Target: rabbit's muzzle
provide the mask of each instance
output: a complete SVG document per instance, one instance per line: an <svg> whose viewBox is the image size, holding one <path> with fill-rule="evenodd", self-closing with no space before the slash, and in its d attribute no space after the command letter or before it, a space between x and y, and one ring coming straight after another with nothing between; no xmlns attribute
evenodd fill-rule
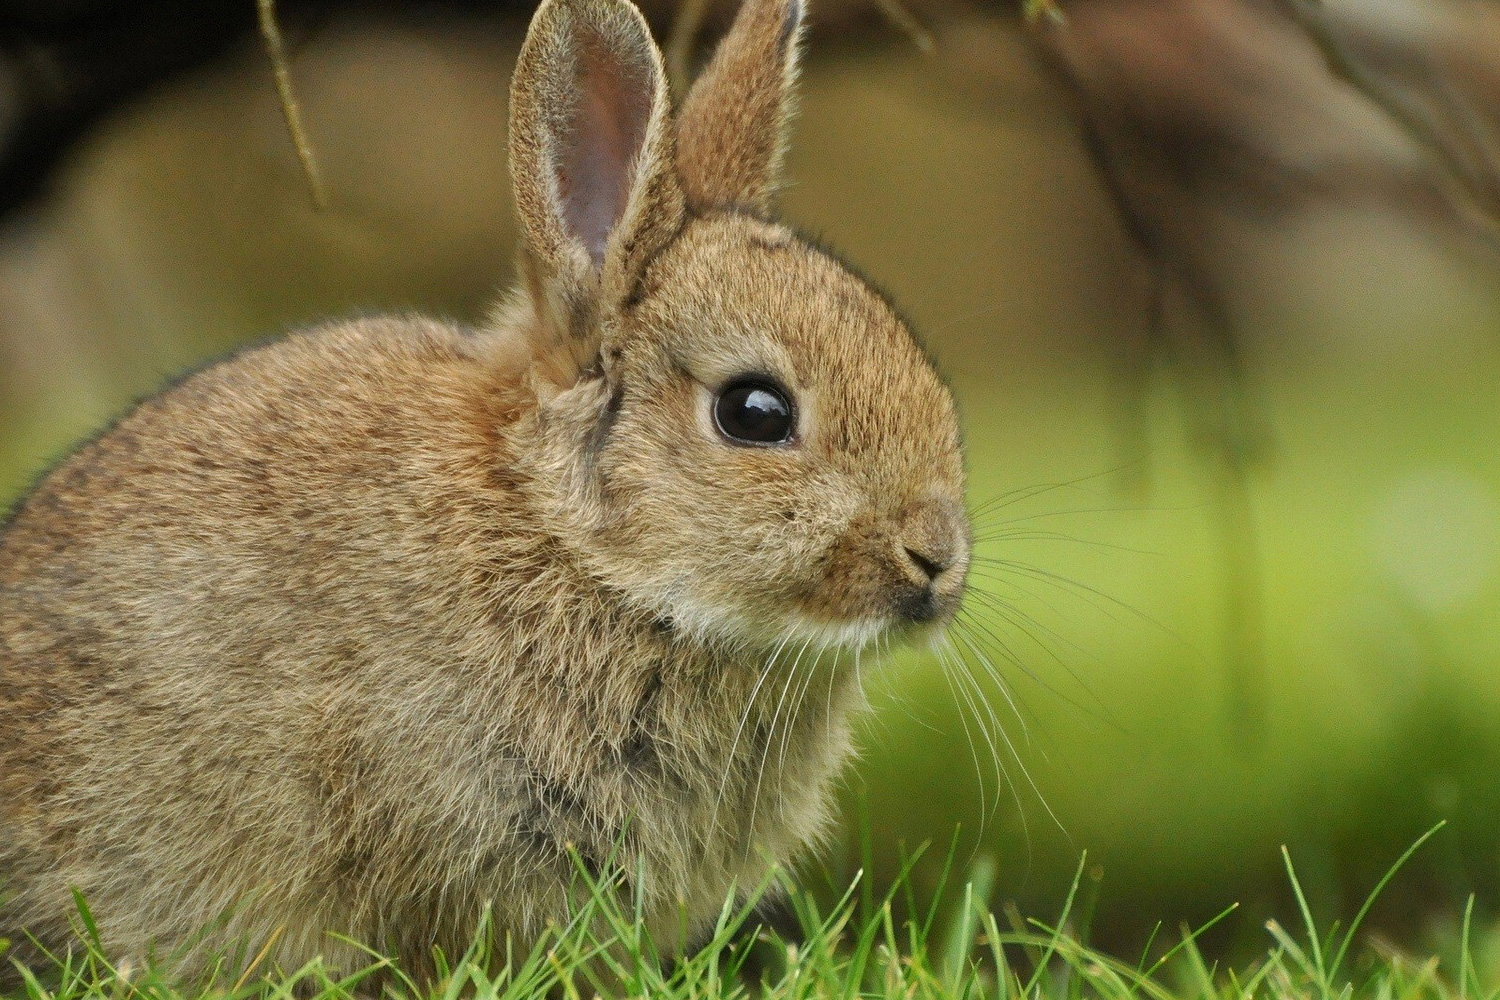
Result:
<svg viewBox="0 0 1500 1000"><path fill-rule="evenodd" d="M850 523L833 549L818 587L803 603L802 612L810 619L830 624L869 623L881 631L907 632L916 627L939 625L956 613L963 596L970 559L969 525L960 502L944 497L929 497L882 511L870 510Z"/></svg>
<svg viewBox="0 0 1500 1000"><path fill-rule="evenodd" d="M961 602L969 560L968 525L960 504L934 499L913 504L897 514L892 559L899 572L894 614L898 619L914 624L924 624L952 617Z"/></svg>

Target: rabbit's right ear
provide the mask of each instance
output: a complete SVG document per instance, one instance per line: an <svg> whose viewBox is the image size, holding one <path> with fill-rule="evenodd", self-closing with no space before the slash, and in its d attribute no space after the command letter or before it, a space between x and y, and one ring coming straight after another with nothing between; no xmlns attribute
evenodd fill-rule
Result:
<svg viewBox="0 0 1500 1000"><path fill-rule="evenodd" d="M798 50L805 0L744 0L729 32L718 47L713 58L688 93L679 117L678 168L689 202L698 210L737 206L767 212L779 181L794 97Z"/></svg>
<svg viewBox="0 0 1500 1000"><path fill-rule="evenodd" d="M533 18L515 70L511 93L510 163L525 247L523 268L533 304L541 313L548 336L563 339L563 344L535 346L543 350L561 346L581 367L589 364L599 345L578 341L598 326L590 318L630 298L646 262L680 230L686 210L675 170L673 125L662 59L641 13L626 0L544 0Z"/></svg>

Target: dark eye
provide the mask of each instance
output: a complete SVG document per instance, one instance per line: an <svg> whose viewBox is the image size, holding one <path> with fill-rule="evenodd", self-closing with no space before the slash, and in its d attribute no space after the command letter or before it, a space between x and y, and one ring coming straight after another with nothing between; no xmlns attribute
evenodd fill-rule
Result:
<svg viewBox="0 0 1500 1000"><path fill-rule="evenodd" d="M729 384L720 393L714 404L715 420L720 431L728 438L738 443L764 445L783 443L791 439L794 431L793 408L784 390L772 383L761 380L741 380Z"/></svg>

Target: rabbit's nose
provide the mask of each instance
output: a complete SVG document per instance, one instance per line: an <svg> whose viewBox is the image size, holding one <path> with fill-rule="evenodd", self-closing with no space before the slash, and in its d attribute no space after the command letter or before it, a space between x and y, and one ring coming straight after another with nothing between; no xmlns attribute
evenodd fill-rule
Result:
<svg viewBox="0 0 1500 1000"><path fill-rule="evenodd" d="M954 560L950 551L935 552L914 548L909 544L904 544L903 549L909 560L913 564L931 580L935 580L953 564Z"/></svg>
<svg viewBox="0 0 1500 1000"><path fill-rule="evenodd" d="M917 585L926 587L938 583L941 577L963 560L966 547L962 508L955 504L937 500L927 500L908 507L900 517L899 537L900 555L904 557L906 575Z"/></svg>

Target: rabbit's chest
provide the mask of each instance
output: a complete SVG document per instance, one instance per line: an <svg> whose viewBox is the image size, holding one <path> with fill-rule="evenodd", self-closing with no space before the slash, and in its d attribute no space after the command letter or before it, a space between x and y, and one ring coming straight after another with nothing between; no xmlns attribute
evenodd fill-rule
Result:
<svg viewBox="0 0 1500 1000"><path fill-rule="evenodd" d="M829 785L850 752L849 718L861 702L851 676L826 661L820 669L750 672L753 682L708 691L662 686L619 740L600 744L587 790L539 785L532 799L533 814L549 829L565 832L571 845L594 852L584 863L598 866L611 857L622 859L643 897L660 900L675 916L679 900L687 900L690 912L716 914L732 884L755 886L769 862L786 862L824 832L830 820Z"/></svg>
<svg viewBox="0 0 1500 1000"><path fill-rule="evenodd" d="M850 751L849 717L862 703L852 677L831 660L768 669L762 664L672 662L661 638L611 642L611 650L632 649L638 655L596 664L574 656L566 682L527 671L496 687L485 711L407 734L410 740L441 740L424 759L446 761L421 782L402 782L408 800L392 811L424 826L407 839L436 852L422 877L493 900L509 913L562 917L580 870L621 877L662 934L677 936L685 903L690 931L717 914L734 886L744 891L761 883L769 864L787 862L824 833L830 822L829 785ZM433 772L448 776L449 795L432 796Z"/></svg>

